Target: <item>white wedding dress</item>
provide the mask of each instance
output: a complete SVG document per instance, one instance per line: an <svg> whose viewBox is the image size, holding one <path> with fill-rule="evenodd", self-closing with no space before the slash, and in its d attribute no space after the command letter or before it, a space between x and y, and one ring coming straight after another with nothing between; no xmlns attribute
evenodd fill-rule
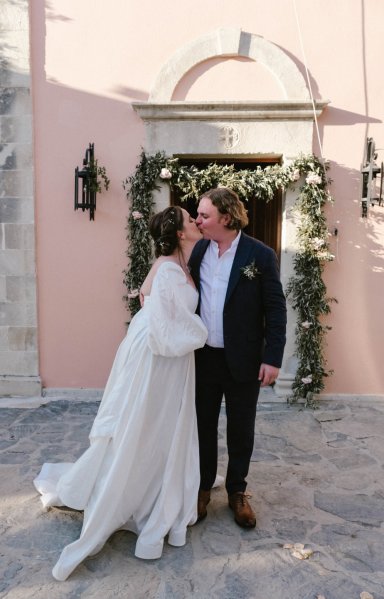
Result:
<svg viewBox="0 0 384 599"><path fill-rule="evenodd" d="M145 300L144 306L131 321L127 335L119 347L101 403L90 433L90 446L75 463L45 464L34 482L44 506L65 506L84 511L84 519L80 538L64 548L53 570L53 576L58 580L65 580L87 556L97 553L114 531L124 529L137 533L135 556L146 559L159 558L162 553L164 539L168 534L168 543L177 546L185 545L187 526L195 522L199 477L198 441L194 399L195 374L193 350L204 345L207 335L206 327L195 313L198 300L198 293L188 282L182 269L174 263L166 261L160 265L153 281L151 293Z"/></svg>

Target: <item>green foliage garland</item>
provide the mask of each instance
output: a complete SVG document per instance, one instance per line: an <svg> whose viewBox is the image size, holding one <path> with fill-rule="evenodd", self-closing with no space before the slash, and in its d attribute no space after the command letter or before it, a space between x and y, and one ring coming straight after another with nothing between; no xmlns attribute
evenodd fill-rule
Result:
<svg viewBox="0 0 384 599"><path fill-rule="evenodd" d="M98 165L98 159L91 159L89 168L90 178L90 190L96 193L101 193L102 189L102 186L104 186L105 190L108 190L110 181L107 175L106 168ZM98 178L101 177L101 179Z"/></svg>
<svg viewBox="0 0 384 599"><path fill-rule="evenodd" d="M300 158L294 162L300 172L310 171L300 189L300 194L295 203L295 210L299 217L299 222L297 231L298 251L294 259L294 267L295 275L290 278L286 290L297 313L296 336L296 351L298 358L298 366L293 386L293 402L305 397L306 405L315 406L315 395L324 389L324 379L333 371L327 371L324 355L325 334L332 327L322 324L322 317L330 312L330 303L335 299L327 297L327 290L322 277L325 263L333 260L334 256L329 251L329 233L323 208L327 202L332 201L327 189L329 181L326 177L326 169L318 159L313 156L306 158Z"/></svg>
<svg viewBox="0 0 384 599"><path fill-rule="evenodd" d="M296 351L298 359L298 367L293 387L292 402L304 397L306 405L314 405L315 396L324 388L324 377L328 375L323 352L326 332L330 327L322 325L321 318L330 312L331 298L326 297L326 289L322 276L325 262L334 259L329 250L329 234L324 213L324 205L332 200L327 189L329 181L326 176L326 168L315 155L301 156L289 164L269 166L263 168L236 170L233 165L221 165L213 163L202 169L192 166L181 166L177 158L169 158L162 151L150 156L143 151L135 173L123 183L131 203L127 226L129 246L127 253L129 265L125 272L124 282L127 288L126 302L132 316L140 309L139 289L150 268L152 260L152 247L148 226L154 207L153 192L158 186L159 179L167 180L171 187L179 191L183 201L193 198L197 200L203 192L220 185L232 188L245 201L250 197L262 198L266 201L272 200L277 190L292 188L300 178L305 177L294 208L299 218L298 231L298 251L294 259L294 274L288 282L287 293L298 315L296 330Z"/></svg>

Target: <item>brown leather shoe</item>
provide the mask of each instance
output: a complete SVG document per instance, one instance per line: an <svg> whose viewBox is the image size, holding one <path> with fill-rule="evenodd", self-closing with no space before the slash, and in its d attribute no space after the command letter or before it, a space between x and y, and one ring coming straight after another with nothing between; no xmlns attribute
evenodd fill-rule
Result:
<svg viewBox="0 0 384 599"><path fill-rule="evenodd" d="M208 491L203 490L199 490L198 497L197 512L198 514L196 522L198 522L204 519L207 515L207 506L210 501L210 494L211 494L210 490Z"/></svg>
<svg viewBox="0 0 384 599"><path fill-rule="evenodd" d="M256 517L247 499L251 495L248 495L242 492L238 492L231 494L228 498L229 506L234 512L234 519L238 525L244 528L254 528L256 525Z"/></svg>

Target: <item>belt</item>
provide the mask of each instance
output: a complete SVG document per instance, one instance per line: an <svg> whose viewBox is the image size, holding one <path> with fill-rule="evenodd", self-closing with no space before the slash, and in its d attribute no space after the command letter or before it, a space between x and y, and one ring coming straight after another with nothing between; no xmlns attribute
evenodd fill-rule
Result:
<svg viewBox="0 0 384 599"><path fill-rule="evenodd" d="M216 352L222 352L224 351L224 347L213 347L206 344L203 348L209 351Z"/></svg>

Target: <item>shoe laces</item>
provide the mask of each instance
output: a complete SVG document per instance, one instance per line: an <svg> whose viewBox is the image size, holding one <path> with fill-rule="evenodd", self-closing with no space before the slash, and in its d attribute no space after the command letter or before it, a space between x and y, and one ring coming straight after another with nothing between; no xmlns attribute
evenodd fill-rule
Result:
<svg viewBox="0 0 384 599"><path fill-rule="evenodd" d="M243 492L245 493L240 493L236 494L236 501L240 503L243 507L246 504L247 500L247 499L252 497L252 495L251 493Z"/></svg>

